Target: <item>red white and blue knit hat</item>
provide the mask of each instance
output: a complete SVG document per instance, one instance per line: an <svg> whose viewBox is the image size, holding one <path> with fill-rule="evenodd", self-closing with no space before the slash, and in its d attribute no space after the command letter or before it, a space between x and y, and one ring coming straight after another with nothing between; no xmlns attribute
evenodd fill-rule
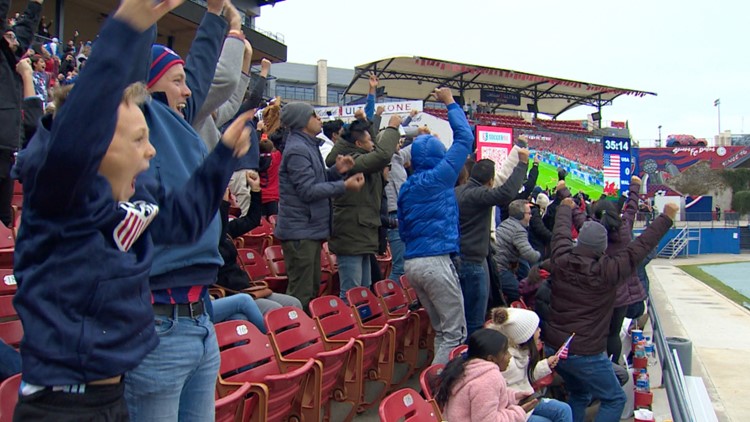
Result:
<svg viewBox="0 0 750 422"><path fill-rule="evenodd" d="M185 65L184 61L172 50L162 45L154 44L152 47L151 63L147 87L150 88L173 66L178 64Z"/></svg>

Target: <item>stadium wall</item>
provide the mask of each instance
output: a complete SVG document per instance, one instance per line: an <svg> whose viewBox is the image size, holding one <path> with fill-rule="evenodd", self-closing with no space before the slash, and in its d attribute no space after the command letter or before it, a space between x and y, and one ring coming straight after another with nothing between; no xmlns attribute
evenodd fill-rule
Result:
<svg viewBox="0 0 750 422"><path fill-rule="evenodd" d="M740 227L733 227L731 228L700 228L700 241L696 240L690 240L687 249L687 253L691 255L702 254L740 254ZM679 234L682 228L671 228L661 241L657 249L660 250L672 239ZM644 229L637 229L634 234L640 235Z"/></svg>

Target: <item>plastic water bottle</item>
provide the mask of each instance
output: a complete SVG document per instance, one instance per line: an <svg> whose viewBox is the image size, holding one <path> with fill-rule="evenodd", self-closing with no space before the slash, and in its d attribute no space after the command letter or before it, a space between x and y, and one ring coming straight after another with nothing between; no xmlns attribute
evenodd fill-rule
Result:
<svg viewBox="0 0 750 422"><path fill-rule="evenodd" d="M649 376L646 369L641 369L641 371L637 378L636 385L636 390L640 392L647 393L650 391L650 383Z"/></svg>
<svg viewBox="0 0 750 422"><path fill-rule="evenodd" d="M652 366L656 364L656 356L655 347L650 337L646 337L645 353L648 358L648 366Z"/></svg>

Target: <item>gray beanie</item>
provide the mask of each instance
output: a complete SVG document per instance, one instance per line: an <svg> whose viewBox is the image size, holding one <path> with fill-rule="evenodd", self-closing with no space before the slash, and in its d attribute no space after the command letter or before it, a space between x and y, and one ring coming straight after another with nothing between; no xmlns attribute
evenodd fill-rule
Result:
<svg viewBox="0 0 750 422"><path fill-rule="evenodd" d="M286 105L282 108L280 120L282 125L292 130L302 129L307 126L310 118L314 112L314 108L310 104L302 102L294 102Z"/></svg>
<svg viewBox="0 0 750 422"><path fill-rule="evenodd" d="M604 253L606 251L608 243L608 236L606 228L600 223L593 221L585 221L579 232L578 241L579 244L587 247L600 253Z"/></svg>

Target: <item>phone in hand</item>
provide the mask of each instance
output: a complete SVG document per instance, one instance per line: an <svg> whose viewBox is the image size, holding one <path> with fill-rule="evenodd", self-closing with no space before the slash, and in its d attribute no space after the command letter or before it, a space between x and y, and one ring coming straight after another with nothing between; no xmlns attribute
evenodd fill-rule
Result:
<svg viewBox="0 0 750 422"><path fill-rule="evenodd" d="M534 391L534 393L526 397L519 401L518 405L523 405L535 399L538 399L542 397L542 393Z"/></svg>

